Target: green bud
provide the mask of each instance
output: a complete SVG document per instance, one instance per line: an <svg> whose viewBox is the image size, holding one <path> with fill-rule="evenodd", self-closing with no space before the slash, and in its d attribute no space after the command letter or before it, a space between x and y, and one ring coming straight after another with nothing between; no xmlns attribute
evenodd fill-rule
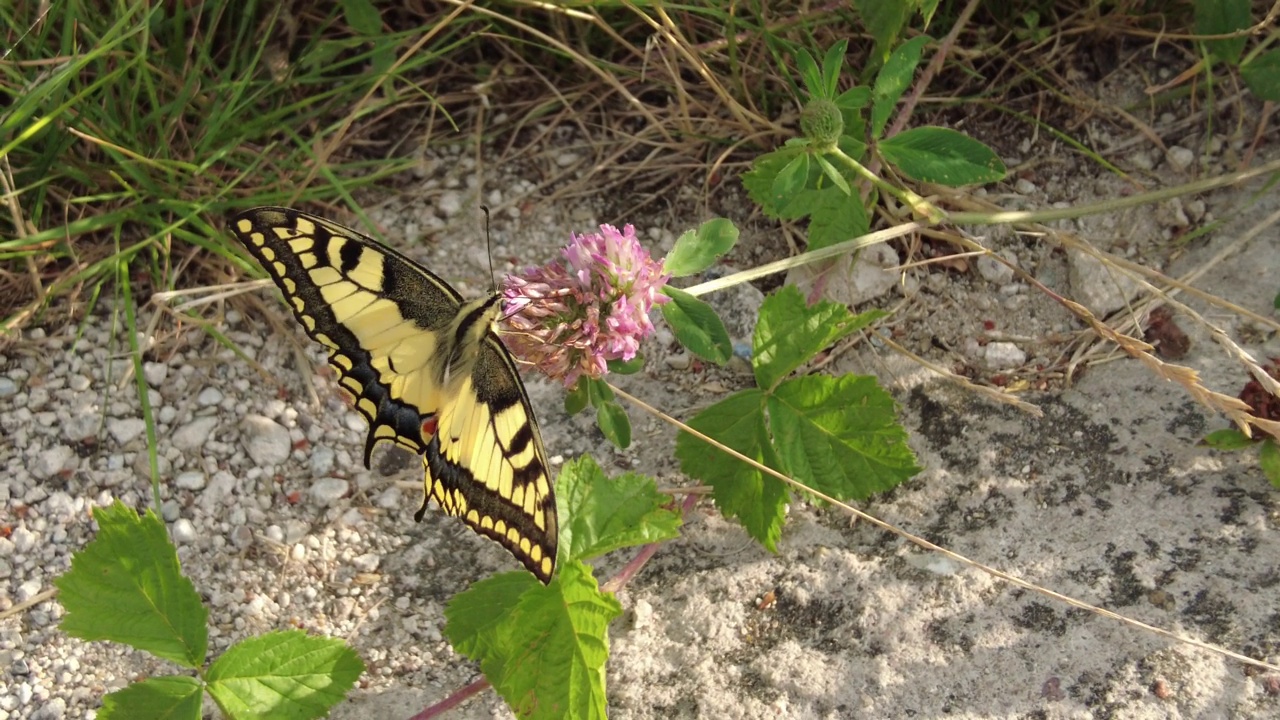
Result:
<svg viewBox="0 0 1280 720"><path fill-rule="evenodd" d="M835 145L843 132L844 126L843 117L839 108L834 101L827 99L815 99L808 102L802 111L800 119L800 126L803 134L813 142L820 145Z"/></svg>

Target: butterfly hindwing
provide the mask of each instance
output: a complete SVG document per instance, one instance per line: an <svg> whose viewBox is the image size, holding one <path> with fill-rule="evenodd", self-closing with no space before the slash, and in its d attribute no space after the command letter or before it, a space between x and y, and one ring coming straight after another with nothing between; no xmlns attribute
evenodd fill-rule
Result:
<svg viewBox="0 0 1280 720"><path fill-rule="evenodd" d="M548 468L533 412L511 356L491 328L500 306L496 298L465 303L452 287L405 256L353 230L312 215L282 208L255 208L232 218L232 230L278 285L307 334L325 346L342 388L371 425L364 450L367 468L375 444L388 440L424 456L425 492L447 512L508 549L545 583L551 579L557 546L557 519Z"/></svg>

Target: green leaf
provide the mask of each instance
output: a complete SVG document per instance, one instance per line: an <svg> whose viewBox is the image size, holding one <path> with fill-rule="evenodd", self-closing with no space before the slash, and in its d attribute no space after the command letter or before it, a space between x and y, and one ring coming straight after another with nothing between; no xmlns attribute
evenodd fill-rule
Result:
<svg viewBox="0 0 1280 720"><path fill-rule="evenodd" d="M828 99L836 99L841 68L844 62L847 49L847 40L841 40L830 47L824 57L822 70L823 92L822 97Z"/></svg>
<svg viewBox="0 0 1280 720"><path fill-rule="evenodd" d="M1280 103L1280 49L1273 49L1249 59L1239 67L1242 80L1252 93L1261 99Z"/></svg>
<svg viewBox="0 0 1280 720"><path fill-rule="evenodd" d="M189 579L182 575L175 550L169 542L164 525L150 509L143 517L118 501L108 507L93 509L100 530L96 539L73 556L71 569L55 581L66 614L59 627L67 634L89 641L106 640L123 643L191 669L203 665L207 648L207 612Z"/></svg>
<svg viewBox="0 0 1280 720"><path fill-rule="evenodd" d="M809 156L806 152L793 157L774 179L772 187L772 195L776 205L785 206L790 198L794 197L805 188L809 175Z"/></svg>
<svg viewBox="0 0 1280 720"><path fill-rule="evenodd" d="M805 152L803 147L788 146L759 156L753 161L751 170L743 174L742 181L751 199L770 217L777 219L795 219L806 215L806 210L802 208L793 209L789 208L795 198L791 195L778 196L773 193L778 176L800 154Z"/></svg>
<svg viewBox="0 0 1280 720"><path fill-rule="evenodd" d="M865 26L875 41L877 62L882 60L887 56L888 50L897 41L919 0L901 0L894 2L886 2L882 0L855 0L854 5Z"/></svg>
<svg viewBox="0 0 1280 720"><path fill-rule="evenodd" d="M685 474L711 484L716 504L725 516L737 518L751 536L773 552L780 537L788 494L784 483L727 454L698 437L682 432L677 436L676 455ZM739 392L705 409L688 423L690 427L775 470L781 466L770 443L764 420L765 394L754 389Z"/></svg>
<svg viewBox="0 0 1280 720"><path fill-rule="evenodd" d="M445 634L456 651L472 658L495 656L506 652L498 635L498 629L514 610L523 595L542 585L530 574L523 571L513 571L495 575L472 584L468 589L453 596L446 604L445 613L446 619ZM561 546L558 558L565 558L565 548ZM557 497L557 505L561 507L561 501ZM559 560L556 565L563 567Z"/></svg>
<svg viewBox="0 0 1280 720"><path fill-rule="evenodd" d="M857 198L852 197L852 191L847 181L833 165L821 155L815 155L814 157L824 174L832 183L842 193L856 204L860 204Z"/></svg>
<svg viewBox="0 0 1280 720"><path fill-rule="evenodd" d="M1255 441L1236 428L1228 428L1212 432L1203 439L1204 444L1217 450L1236 450L1251 447Z"/></svg>
<svg viewBox="0 0 1280 720"><path fill-rule="evenodd" d="M372 37L382 34L382 23L380 15L375 6L368 0L340 0L345 20L348 25L360 34Z"/></svg>
<svg viewBox="0 0 1280 720"><path fill-rule="evenodd" d="M134 718L153 718L157 720L199 720L202 716L203 687L195 677L167 676L146 679L104 696L102 700L102 706L97 715L98 720L130 720Z"/></svg>
<svg viewBox="0 0 1280 720"><path fill-rule="evenodd" d="M810 216L808 231L808 249L817 250L866 234L870 229L870 220L866 208L860 198L847 194L838 187L830 186L825 188L805 191L804 203L809 206Z"/></svg>
<svg viewBox="0 0 1280 720"><path fill-rule="evenodd" d="M782 383L768 401L769 423L782 466L790 477L838 499L864 499L876 492L889 490L919 472L904 429L896 422L895 401L869 376L846 375L841 377L811 376L792 379Z"/></svg>
<svg viewBox="0 0 1280 720"><path fill-rule="evenodd" d="M610 400L596 404L597 412L597 423L601 431L607 439L620 449L629 447L631 440L631 426L625 410L615 401Z"/></svg>
<svg viewBox="0 0 1280 720"><path fill-rule="evenodd" d="M1247 28L1251 25L1251 0L1194 0L1195 30L1198 35L1212 35L1227 34ZM1205 48L1215 57L1232 65L1238 63L1247 38L1241 37L1203 41Z"/></svg>
<svg viewBox="0 0 1280 720"><path fill-rule="evenodd" d="M590 379L582 376L566 394L564 402L564 406L565 410L568 415L575 415L585 409L589 403L589 383Z"/></svg>
<svg viewBox="0 0 1280 720"><path fill-rule="evenodd" d="M753 363L758 386L770 391L785 377L826 347L873 322L877 316L865 313L855 317L842 305L827 301L823 301L808 307L799 290L792 286L786 286L762 302L753 342Z"/></svg>
<svg viewBox="0 0 1280 720"><path fill-rule="evenodd" d="M703 271L731 249L738 240L739 231L730 220L723 218L714 218L704 222L694 231L687 231L680 236L663 262L664 271L675 277L686 277Z"/></svg>
<svg viewBox="0 0 1280 720"><path fill-rule="evenodd" d="M636 373L643 369L644 365L644 359L642 355L638 354L630 360L607 360L606 363L610 374L627 375L631 375Z"/></svg>
<svg viewBox="0 0 1280 720"><path fill-rule="evenodd" d="M559 539L562 556L567 560L586 560L618 549L672 539L678 536L681 519L679 513L663 507L671 503L671 497L658 492L653 479L642 475L627 473L615 478L606 478L602 470L590 456L586 455L565 464L556 480L557 507L561 518L567 518L569 522L561 525Z"/></svg>
<svg viewBox="0 0 1280 720"><path fill-rule="evenodd" d="M884 159L909 177L919 181L931 182L953 187L976 183L995 182L1005 177L1006 168L998 156L987 146L959 132L945 128L924 126L910 129L880 142L878 148Z"/></svg>
<svg viewBox="0 0 1280 720"><path fill-rule="evenodd" d="M821 74L815 61L806 49L798 47L795 51L795 62L803 82L810 97L822 97L823 84Z"/></svg>
<svg viewBox="0 0 1280 720"><path fill-rule="evenodd" d="M911 84L924 47L932 39L926 35L920 35L903 43L895 49L877 75L872 93L873 103L871 115L871 135L875 138L879 138L903 93Z"/></svg>
<svg viewBox="0 0 1280 720"><path fill-rule="evenodd" d="M259 717L286 720L306 720L325 716L351 689L364 670L364 664L352 649L339 639L311 636L299 630L270 633L244 640L232 646L212 664L206 676L210 695L224 712L230 717Z"/></svg>
<svg viewBox="0 0 1280 720"><path fill-rule="evenodd" d="M606 720L605 665L608 655L608 623L621 614L621 606L611 594L602 593L589 568L577 560L560 564L558 572L550 584L544 587L524 572L528 588L521 594L513 608L481 626L463 623L480 619L470 606L483 605L495 610L500 603L489 602L482 595L492 587L491 581L483 581L448 602L445 633L458 651L479 662L485 676L519 719L581 718L585 720Z"/></svg>
<svg viewBox="0 0 1280 720"><path fill-rule="evenodd" d="M663 316L681 344L697 356L720 365L725 364L732 355L732 342L722 321L711 305L684 291L667 285L662 292L672 300L660 306Z"/></svg>
<svg viewBox="0 0 1280 720"><path fill-rule="evenodd" d="M1273 439L1267 438L1262 441L1259 456L1259 464L1265 476L1274 487L1280 488L1280 450Z"/></svg>

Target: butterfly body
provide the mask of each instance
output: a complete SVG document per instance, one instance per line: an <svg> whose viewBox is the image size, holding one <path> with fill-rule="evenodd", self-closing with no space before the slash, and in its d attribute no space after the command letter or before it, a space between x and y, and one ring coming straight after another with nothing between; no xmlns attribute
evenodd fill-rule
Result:
<svg viewBox="0 0 1280 720"><path fill-rule="evenodd" d="M423 456L425 498L415 517L421 520L430 498L481 535L501 543L545 584L554 571L558 535L556 509L548 465L533 412L514 361L493 328L501 308L499 295L465 302L455 289L409 258L352 229L312 215L285 208L262 207L245 211L231 220L232 231L271 276L309 336L325 346L341 387L370 425L363 456L367 467L378 442L391 442Z"/></svg>

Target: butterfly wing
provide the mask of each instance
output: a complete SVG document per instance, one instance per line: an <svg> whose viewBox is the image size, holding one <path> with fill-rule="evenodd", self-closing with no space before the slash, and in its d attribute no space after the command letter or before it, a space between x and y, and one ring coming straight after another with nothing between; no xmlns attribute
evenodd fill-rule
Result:
<svg viewBox="0 0 1280 720"><path fill-rule="evenodd" d="M511 356L491 328L498 309L497 298L465 304L454 288L407 257L350 228L295 210L267 207L248 210L232 219L231 229L275 281L308 335L325 346L341 387L370 424L363 457L368 468L375 444L389 441L424 456L425 490L444 510L508 549L545 583L554 569L557 537L555 503L536 420Z"/></svg>

